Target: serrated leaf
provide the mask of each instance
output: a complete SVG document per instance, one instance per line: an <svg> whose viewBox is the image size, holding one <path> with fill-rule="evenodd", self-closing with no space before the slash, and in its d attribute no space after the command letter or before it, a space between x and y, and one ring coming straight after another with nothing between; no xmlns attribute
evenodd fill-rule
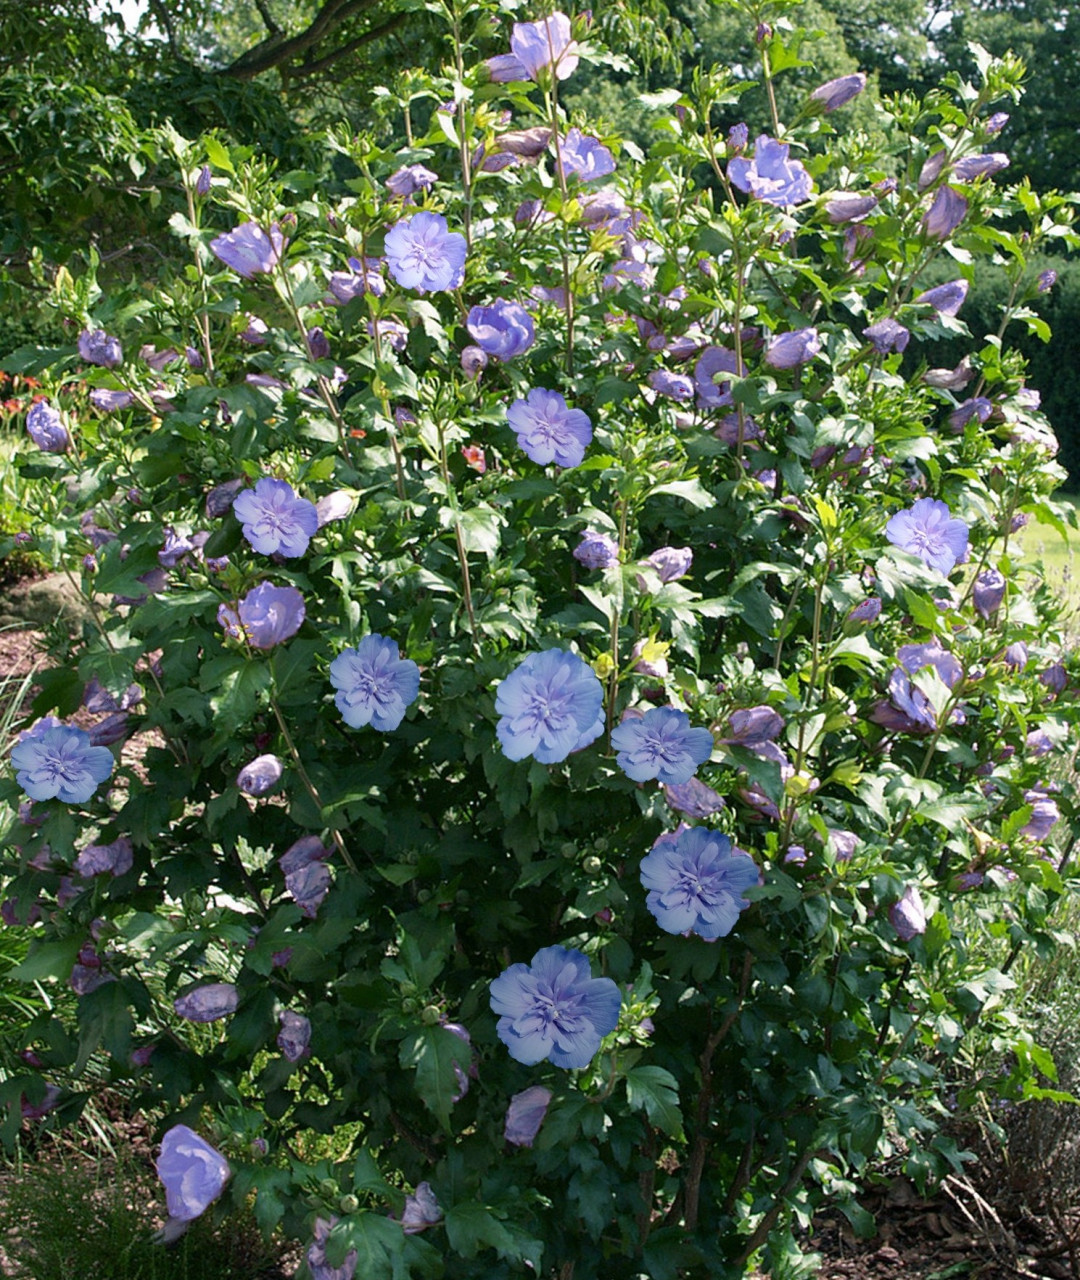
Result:
<svg viewBox="0 0 1080 1280"><path fill-rule="evenodd" d="M462 1202L448 1209L445 1218L445 1226L451 1249L465 1258L474 1258L483 1247L493 1247L501 1258L510 1261L522 1261L530 1263L535 1274L540 1274L544 1243L531 1237L521 1228L512 1223L503 1222L486 1206L477 1202Z"/></svg>
<svg viewBox="0 0 1080 1280"><path fill-rule="evenodd" d="M393 1259L402 1253L405 1238L400 1224L379 1213L366 1212L349 1216L333 1228L326 1246L327 1262L332 1266L341 1266L347 1253L356 1250L355 1274L365 1280L392 1280L394 1272Z"/></svg>
<svg viewBox="0 0 1080 1280"><path fill-rule="evenodd" d="M444 1129L450 1131L449 1119L455 1098L462 1092L457 1071L468 1072L472 1051L460 1037L440 1026L419 1028L405 1037L400 1047L399 1060L402 1067L416 1069L415 1089L424 1104L436 1117Z"/></svg>
<svg viewBox="0 0 1080 1280"><path fill-rule="evenodd" d="M650 1123L669 1136L680 1140L684 1138L682 1117L679 1105L678 1086L674 1076L664 1068L653 1066L631 1067L626 1076L628 1105L633 1109L645 1111Z"/></svg>

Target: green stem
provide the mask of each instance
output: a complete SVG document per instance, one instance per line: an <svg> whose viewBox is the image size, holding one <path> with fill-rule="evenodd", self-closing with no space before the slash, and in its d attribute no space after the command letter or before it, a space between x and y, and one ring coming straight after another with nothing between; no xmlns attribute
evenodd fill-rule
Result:
<svg viewBox="0 0 1080 1280"><path fill-rule="evenodd" d="M460 513L456 492L449 469L444 429L440 419L436 424L438 432L440 449L439 460L442 476L452 511L457 552L462 574L463 596L466 611L470 624L472 644L475 651L478 647L478 634L472 596L471 583L466 550L461 528Z"/></svg>
<svg viewBox="0 0 1080 1280"><path fill-rule="evenodd" d="M273 711L279 728L297 770L298 775L313 802L322 814L323 805L317 789L307 771L279 706L274 688L274 672L271 664L271 686L270 705ZM330 834L334 844L346 865L354 873L358 873L358 868L347 849L340 831L333 827Z"/></svg>

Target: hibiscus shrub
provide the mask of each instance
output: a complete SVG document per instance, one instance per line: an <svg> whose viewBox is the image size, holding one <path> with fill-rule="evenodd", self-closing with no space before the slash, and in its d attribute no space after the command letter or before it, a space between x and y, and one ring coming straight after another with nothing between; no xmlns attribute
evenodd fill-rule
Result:
<svg viewBox="0 0 1080 1280"><path fill-rule="evenodd" d="M76 1112L89 1061L161 1112L168 1234L229 1199L304 1242L310 1277L609 1276L742 1275L751 1263L798 1272L797 1230L828 1195L866 1232L856 1179L874 1156L894 1154L922 1187L964 1160L940 1122L946 1085L1022 1097L1052 1093L1053 1065L1005 1001L1016 954L1053 951L1075 800L1052 786L1078 722L1080 662L1063 645L1062 609L1014 538L1030 516L1057 523L1055 446L1008 339L1042 285L1027 259L1053 237L1075 245L1068 202L1007 183L998 146L1022 68L981 57L982 81L881 104L877 143L842 125L861 74L816 87L795 121L750 135L737 110L743 83L721 67L699 73L693 96L650 96L658 140L648 156L565 116L558 90L582 59L604 61L583 17L522 22L486 62L491 15L475 10L476 38L453 16L453 67L411 77L403 147L335 133L337 188L272 169L250 151L161 130L153 145L183 180L172 227L193 253L187 274L129 293L100 291L93 271L56 273L53 300L78 342L5 362L42 380L23 465L53 495L34 523L37 545L81 572L90 621L41 682L0 791L12 808L4 920L35 934L21 976L69 983L79 997L76 1025L46 1013L28 1028L28 1072L2 1084L8 1139L25 1115ZM999 333L948 370L917 361L922 341L959 334L969 280L996 265L1011 283ZM802 68L778 3L758 32L765 80Z"/></svg>

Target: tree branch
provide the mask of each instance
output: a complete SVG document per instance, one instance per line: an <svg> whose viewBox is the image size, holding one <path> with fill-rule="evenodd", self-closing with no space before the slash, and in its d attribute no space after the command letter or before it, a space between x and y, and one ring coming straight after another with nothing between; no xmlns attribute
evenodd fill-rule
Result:
<svg viewBox="0 0 1080 1280"><path fill-rule="evenodd" d="M179 60L182 56L180 52L175 31L170 14L166 5L160 0L149 0L151 10L157 22L159 22L166 35L170 51L173 57Z"/></svg>
<svg viewBox="0 0 1080 1280"><path fill-rule="evenodd" d="M219 73L234 79L247 80L290 61L306 53L350 18L358 15L375 6L378 0L326 0L322 7L306 28L295 35L286 37L280 31L243 53Z"/></svg>
<svg viewBox="0 0 1080 1280"><path fill-rule="evenodd" d="M401 14L349 41L345 45L318 59L305 62L291 72L293 77L299 79L319 74L341 59L362 46L389 34L405 23L408 15Z"/></svg>
<svg viewBox="0 0 1080 1280"><path fill-rule="evenodd" d="M276 36L281 34L281 29L276 22L271 13L265 0L255 0L256 7L268 31L271 36Z"/></svg>

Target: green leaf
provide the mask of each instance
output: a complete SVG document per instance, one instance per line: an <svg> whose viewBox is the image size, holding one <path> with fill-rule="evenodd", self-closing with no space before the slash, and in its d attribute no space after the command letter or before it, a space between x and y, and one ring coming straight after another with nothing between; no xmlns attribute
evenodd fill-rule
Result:
<svg viewBox="0 0 1080 1280"><path fill-rule="evenodd" d="M697 509L707 509L713 507L716 503L714 496L704 487L699 479L695 477L676 481L672 481L656 486L650 490L650 496L665 494L681 498Z"/></svg>
<svg viewBox="0 0 1080 1280"><path fill-rule="evenodd" d="M328 1240L326 1252L330 1266L341 1266L347 1253L355 1248L357 1256L355 1274L365 1280L392 1280L395 1269L392 1261L403 1251L405 1238L399 1223L379 1213L367 1212L351 1215L335 1226Z"/></svg>
<svg viewBox="0 0 1080 1280"><path fill-rule="evenodd" d="M543 1248L542 1242L529 1236L524 1230L511 1223L500 1221L489 1208L478 1202L461 1202L448 1210L445 1217L445 1226L451 1249L466 1259L473 1258L484 1247L493 1247L501 1258L510 1261L524 1261L530 1263L535 1274L540 1274Z"/></svg>
<svg viewBox="0 0 1080 1280"><path fill-rule="evenodd" d="M32 943L27 958L9 970L7 976L23 982L33 982L51 978L66 982L81 946L81 940L77 935L64 938Z"/></svg>
<svg viewBox="0 0 1080 1280"><path fill-rule="evenodd" d="M134 1025L123 984L118 981L107 981L96 989L81 997L79 1005L79 1023L80 1039L79 1054L75 1069L77 1075L93 1053L101 1044L120 1067L126 1067L131 1053L131 1036Z"/></svg>
<svg viewBox="0 0 1080 1280"><path fill-rule="evenodd" d="M500 546L500 531L505 522L502 516L490 506L484 505L463 510L459 514L458 519L463 543L467 552L481 553L490 557L497 554Z"/></svg>
<svg viewBox="0 0 1080 1280"><path fill-rule="evenodd" d="M416 1068L415 1088L418 1095L446 1131L450 1130L449 1119L454 1099L461 1091L455 1067L467 1072L470 1064L471 1048L456 1035L441 1026L422 1027L409 1034L401 1044L399 1058L402 1068Z"/></svg>
<svg viewBox="0 0 1080 1280"><path fill-rule="evenodd" d="M353 1188L356 1193L370 1193L385 1197L389 1190L389 1186L382 1176L372 1154L365 1148L361 1148L357 1154L353 1172Z"/></svg>
<svg viewBox="0 0 1080 1280"><path fill-rule="evenodd" d="M228 152L218 140L212 136L206 135L203 140L208 159L212 165L233 175L235 171Z"/></svg>
<svg viewBox="0 0 1080 1280"><path fill-rule="evenodd" d="M626 1074L627 1100L631 1109L644 1110L651 1124L670 1136L680 1140L684 1138L682 1117L679 1105L678 1086L674 1076L664 1068L653 1066L632 1067Z"/></svg>

